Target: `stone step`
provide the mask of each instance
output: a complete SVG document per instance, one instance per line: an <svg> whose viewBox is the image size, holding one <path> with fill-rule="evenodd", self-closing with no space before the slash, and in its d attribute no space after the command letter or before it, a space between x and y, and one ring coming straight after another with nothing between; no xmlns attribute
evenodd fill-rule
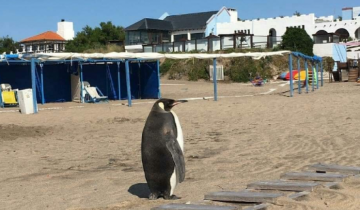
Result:
<svg viewBox="0 0 360 210"><path fill-rule="evenodd" d="M168 204L157 207L150 209L153 210L234 210L238 209L236 207L224 206L220 206L202 205L184 204Z"/></svg>
<svg viewBox="0 0 360 210"><path fill-rule="evenodd" d="M282 196L282 194L278 193L253 192L249 191L242 191L238 192L230 191L222 191L218 192L213 192L205 195L205 200L219 201L228 202L232 202L253 203L276 203L277 198Z"/></svg>
<svg viewBox="0 0 360 210"><path fill-rule="evenodd" d="M267 204L259 204L261 205L257 205L243 209L244 210L266 210L269 205Z"/></svg>
<svg viewBox="0 0 360 210"><path fill-rule="evenodd" d="M360 174L360 167L347 166L335 165L327 164L323 164L319 163L319 164L310 165L309 168L316 171L321 172L332 172L347 173L357 175L355 174Z"/></svg>
<svg viewBox="0 0 360 210"><path fill-rule="evenodd" d="M290 172L281 175L281 179L292 180L311 181L315 181L334 182L343 182L346 178L350 177L348 175L338 174L321 173L303 172Z"/></svg>
<svg viewBox="0 0 360 210"><path fill-rule="evenodd" d="M263 190L272 190L287 191L291 191L298 192L307 191L311 192L312 191L317 187L321 186L320 184L316 183L299 182L275 181L262 181L258 182L252 183L247 186L248 189Z"/></svg>

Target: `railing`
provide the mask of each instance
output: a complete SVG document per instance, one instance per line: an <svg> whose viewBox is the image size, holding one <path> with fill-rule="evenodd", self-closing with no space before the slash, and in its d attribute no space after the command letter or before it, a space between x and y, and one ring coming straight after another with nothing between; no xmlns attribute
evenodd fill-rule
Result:
<svg viewBox="0 0 360 210"><path fill-rule="evenodd" d="M179 42L164 42L160 44L143 45L143 51L146 52L189 52L193 51L202 52L212 52L220 50L235 49L241 49L264 48L262 49L268 48L272 49L280 44L282 40L282 37L260 36L240 36L235 38L235 41L233 36L222 36L216 38L191 40Z"/></svg>

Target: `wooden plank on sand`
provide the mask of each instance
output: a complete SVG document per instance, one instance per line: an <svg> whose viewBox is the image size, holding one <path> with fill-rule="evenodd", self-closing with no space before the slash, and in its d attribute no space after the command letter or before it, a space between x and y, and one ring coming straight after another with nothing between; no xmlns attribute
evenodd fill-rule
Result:
<svg viewBox="0 0 360 210"><path fill-rule="evenodd" d="M296 182L276 181L262 181L258 182L252 183L247 186L248 189L263 190L271 190L290 191L298 192L305 191L310 191L310 192L314 190L314 188L319 186L321 185L317 183L297 182Z"/></svg>
<svg viewBox="0 0 360 210"><path fill-rule="evenodd" d="M269 205L267 204L261 204L259 205L258 205L246 208L243 210L266 210Z"/></svg>
<svg viewBox="0 0 360 210"><path fill-rule="evenodd" d="M294 200L296 200L302 198L310 194L310 192L299 192L292 194L287 197Z"/></svg>
<svg viewBox="0 0 360 210"><path fill-rule="evenodd" d="M183 204L168 204L157 207L150 209L153 210L234 210L238 209L236 207L224 206L219 206L201 205Z"/></svg>
<svg viewBox="0 0 360 210"><path fill-rule="evenodd" d="M281 179L292 180L312 181L316 181L333 182L341 182L345 180L348 176L349 175L337 174L320 173L304 172L289 172L291 173L286 173L281 175Z"/></svg>
<svg viewBox="0 0 360 210"><path fill-rule="evenodd" d="M205 195L205 200L219 201L228 202L232 202L253 203L261 203L265 202L272 203L276 203L277 198L282 196L282 194L278 193L268 193L260 192L242 191L238 192L228 191L219 191L221 192L216 192L210 193Z"/></svg>
<svg viewBox="0 0 360 210"><path fill-rule="evenodd" d="M354 174L360 174L360 167L346 166L337 165L325 164L320 164L322 163L318 164L310 165L309 168L320 172L338 172Z"/></svg>
<svg viewBox="0 0 360 210"><path fill-rule="evenodd" d="M324 186L330 189L337 189L339 187L339 183L335 182L330 182L322 185L324 185Z"/></svg>

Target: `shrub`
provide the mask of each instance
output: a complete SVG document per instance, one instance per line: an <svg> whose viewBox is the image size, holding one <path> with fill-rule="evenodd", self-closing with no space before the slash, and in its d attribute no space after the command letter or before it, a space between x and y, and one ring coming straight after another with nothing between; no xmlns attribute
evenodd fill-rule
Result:
<svg viewBox="0 0 360 210"><path fill-rule="evenodd" d="M208 69L208 62L207 60L203 60L196 59L192 60L188 60L186 66L188 69L187 74L188 72L188 80L191 81L196 81L200 79L208 80L210 79Z"/></svg>
<svg viewBox="0 0 360 210"><path fill-rule="evenodd" d="M230 70L226 72L226 74L232 81L237 82L247 82L251 79L257 76L259 76L263 78L270 78L272 74L269 65L271 61L271 58L264 58L259 60L255 60L251 58L245 58L235 58L231 59L231 64L229 69Z"/></svg>
<svg viewBox="0 0 360 210"><path fill-rule="evenodd" d="M311 56L313 56L313 41L311 38L304 29L298 28L288 28L282 39L281 48L285 50L296 51Z"/></svg>
<svg viewBox="0 0 360 210"><path fill-rule="evenodd" d="M172 66L173 66L175 62L176 61L171 59L167 59L161 64L160 68L160 72L161 76L162 76L168 73Z"/></svg>

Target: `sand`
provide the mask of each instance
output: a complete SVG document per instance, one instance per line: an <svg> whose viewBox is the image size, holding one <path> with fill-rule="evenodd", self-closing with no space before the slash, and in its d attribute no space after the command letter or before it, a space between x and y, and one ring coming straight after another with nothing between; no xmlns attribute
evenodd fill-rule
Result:
<svg viewBox="0 0 360 210"><path fill-rule="evenodd" d="M212 191L245 189L248 183L263 180L277 180L282 173L305 170L307 165L320 162L356 166L360 166L360 128L360 87L353 83L325 83L324 87L317 91L288 98L288 85L282 86L278 83L268 84L262 87L240 84L226 84L220 83L219 88L219 96L239 96L222 98L217 103L212 100L194 100L174 108L182 124L185 141L186 180L176 188L175 194L182 199L173 202L181 203L202 201L204 194ZM69 103L40 106L43 110L37 115L22 115L16 112L0 112L0 209L13 210L27 209L108 210L125 209L138 210L147 209L170 202L160 199L152 202L147 199L148 191L142 168L140 150L141 134L146 119L154 100L135 101L132 108L122 105L125 101L106 104L85 104ZM331 209L360 209L360 179L353 178L341 185L340 189L318 189L299 202L283 198L270 209ZM213 85L208 82L163 81L162 84L174 84L162 86L162 96L171 98L206 97L213 95Z"/></svg>

